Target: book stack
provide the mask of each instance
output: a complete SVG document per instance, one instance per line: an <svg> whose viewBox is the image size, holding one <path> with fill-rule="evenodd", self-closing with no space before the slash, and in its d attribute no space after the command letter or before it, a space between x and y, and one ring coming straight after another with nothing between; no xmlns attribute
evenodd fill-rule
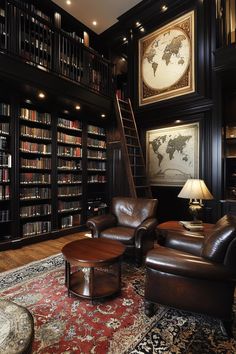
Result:
<svg viewBox="0 0 236 354"><path fill-rule="evenodd" d="M196 220L198 221L180 221L179 223L184 226L184 228L190 231L198 231L203 230L203 226L202 221L198 220L200 221Z"/></svg>

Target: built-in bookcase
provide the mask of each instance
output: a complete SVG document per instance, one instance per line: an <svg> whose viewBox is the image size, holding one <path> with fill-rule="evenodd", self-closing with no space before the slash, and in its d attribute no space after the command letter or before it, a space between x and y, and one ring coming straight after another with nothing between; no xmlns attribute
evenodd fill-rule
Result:
<svg viewBox="0 0 236 354"><path fill-rule="evenodd" d="M88 216L105 212L107 205L107 154L106 137L105 128L89 124L87 130L87 174L88 172L87 184L88 212L87 211Z"/></svg>
<svg viewBox="0 0 236 354"><path fill-rule="evenodd" d="M1 205L0 216L0 250L11 247L11 243L15 245L28 243L68 233L80 231L85 225L86 220L89 216L103 213L107 208L108 193L106 171L107 166L106 137L104 128L90 124L85 118L79 119L77 114L63 114L44 108L48 105L26 103L22 98L18 100L13 100L11 104L5 101L0 102L0 201Z"/></svg>
<svg viewBox="0 0 236 354"><path fill-rule="evenodd" d="M20 156L20 209L21 231L22 237L28 237L39 234L48 233L51 231L51 186L52 156L52 144L51 117L50 113L44 112L39 112L36 110L21 107L20 112L20 144L19 148Z"/></svg>
<svg viewBox="0 0 236 354"><path fill-rule="evenodd" d="M81 121L58 117L57 126L57 182L58 200L59 228L62 229L81 225L82 196L82 150L82 125Z"/></svg>
<svg viewBox="0 0 236 354"><path fill-rule="evenodd" d="M0 214L0 241L10 238L10 234L11 210L10 206L11 190L11 164L10 141L11 138L10 135L11 120L10 113L10 105L5 102L0 102L0 207L1 205Z"/></svg>

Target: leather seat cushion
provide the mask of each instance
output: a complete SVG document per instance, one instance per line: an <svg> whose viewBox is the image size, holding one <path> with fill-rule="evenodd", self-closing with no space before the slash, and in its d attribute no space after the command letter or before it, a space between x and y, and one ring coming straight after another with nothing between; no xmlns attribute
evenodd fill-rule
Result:
<svg viewBox="0 0 236 354"><path fill-rule="evenodd" d="M116 240L128 245L134 244L134 239L135 229L133 228L125 227L121 226L117 226L117 227L108 228L100 233L100 237L109 239Z"/></svg>

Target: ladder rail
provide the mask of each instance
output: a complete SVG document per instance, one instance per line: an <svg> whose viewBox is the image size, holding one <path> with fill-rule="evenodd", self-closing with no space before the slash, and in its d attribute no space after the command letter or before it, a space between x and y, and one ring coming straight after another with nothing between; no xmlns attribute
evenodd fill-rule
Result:
<svg viewBox="0 0 236 354"><path fill-rule="evenodd" d="M146 183L149 187L150 191L150 195L152 195L151 189L150 186L149 179L147 173L146 165L142 149L141 150L141 145L140 141L137 127L136 122L134 115L134 114L132 106L131 101L128 97L128 102L130 107L131 113L133 120L137 135L136 135L138 142L138 143L140 147L140 153L142 162L144 167L145 167L145 170L146 174L145 172Z"/></svg>
<svg viewBox="0 0 236 354"><path fill-rule="evenodd" d="M121 148L123 151L124 156L129 156L127 145L125 139L125 134L124 127L123 123L121 110L118 98L116 94L116 108L118 111L117 119L119 116L118 122L120 129L121 133L122 131L121 138L122 141ZM136 188L135 187L133 177L132 180L129 176L132 176L132 172L130 164L129 158L125 158L125 166L128 172L128 180L129 185L131 194L131 196L137 198Z"/></svg>

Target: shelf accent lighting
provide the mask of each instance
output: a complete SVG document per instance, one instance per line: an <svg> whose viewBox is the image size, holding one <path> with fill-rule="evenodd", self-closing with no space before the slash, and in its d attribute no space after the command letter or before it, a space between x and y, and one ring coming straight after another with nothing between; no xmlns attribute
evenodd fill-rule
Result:
<svg viewBox="0 0 236 354"><path fill-rule="evenodd" d="M39 92L38 97L42 99L43 99L47 96L42 92Z"/></svg>
<svg viewBox="0 0 236 354"><path fill-rule="evenodd" d="M168 10L168 6L167 5L163 5L162 7L161 5L161 12L166 12Z"/></svg>

